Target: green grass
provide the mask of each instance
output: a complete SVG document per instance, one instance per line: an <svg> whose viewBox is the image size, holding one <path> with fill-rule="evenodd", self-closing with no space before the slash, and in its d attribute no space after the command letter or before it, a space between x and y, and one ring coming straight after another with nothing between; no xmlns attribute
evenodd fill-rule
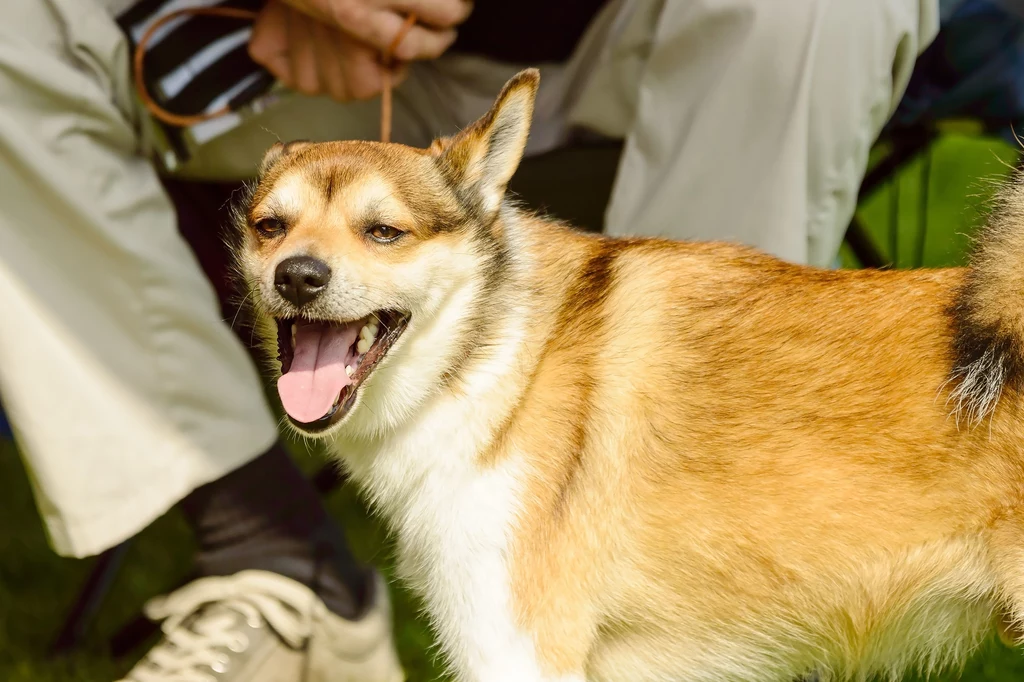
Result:
<svg viewBox="0 0 1024 682"><path fill-rule="evenodd" d="M133 544L114 588L81 652L65 660L48 660L46 649L93 562L59 558L49 550L20 460L10 444L0 442L0 682L113 681L133 663L132 656L113 661L105 652L106 637L138 612L144 600L175 586L188 572L193 547L189 533L177 512L172 511L141 533ZM926 266L962 264L969 237L981 220L995 182L1004 177L1016 154L1006 145L959 135L947 135L934 146L929 188L924 262ZM885 188L863 205L859 213L880 244L888 246L894 208L897 219L899 264L912 264L921 214L920 161L903 173L897 191ZM423 620L417 617L417 603L399 586L395 587L397 639L410 682L442 680L432 652L432 637ZM389 571L391 559L389 539L349 488L336 493L327 501L333 514L343 521L357 554ZM953 671L938 679L995 682L1024 678L1024 654L1001 647L994 639L959 671ZM323 461L316 455L297 448L296 457L302 467L312 471Z"/></svg>
<svg viewBox="0 0 1024 682"><path fill-rule="evenodd" d="M929 162L926 157L917 158L891 183L881 188L858 207L858 215L883 251L890 255L895 224L897 263L899 267L917 266L918 243L924 225L923 264L926 268L963 265L974 230L982 224L993 192L1006 176L1017 157L1017 151L1000 141L959 134L945 134L932 146L926 196L923 172ZM844 266L853 263L844 245L842 253Z"/></svg>

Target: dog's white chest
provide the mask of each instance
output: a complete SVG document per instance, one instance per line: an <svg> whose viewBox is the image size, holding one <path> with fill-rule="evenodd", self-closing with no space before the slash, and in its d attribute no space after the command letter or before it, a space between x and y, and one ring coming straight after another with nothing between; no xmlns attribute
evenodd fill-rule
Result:
<svg viewBox="0 0 1024 682"><path fill-rule="evenodd" d="M350 457L354 474L388 519L397 536L400 576L424 598L442 644L462 680L525 682L542 679L531 639L517 627L512 606L508 562L513 526L519 505L520 479L517 462L506 462L484 469L475 464L480 424L453 403L438 405L416 427L388 440L385 446Z"/></svg>

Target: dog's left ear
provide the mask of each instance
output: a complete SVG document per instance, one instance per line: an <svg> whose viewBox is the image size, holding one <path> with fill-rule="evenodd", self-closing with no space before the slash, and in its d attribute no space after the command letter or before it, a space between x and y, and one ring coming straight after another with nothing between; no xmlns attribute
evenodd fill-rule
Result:
<svg viewBox="0 0 1024 682"><path fill-rule="evenodd" d="M506 83L491 109L486 115L455 136L436 140L430 148L430 153L435 156L442 170L453 184L460 197L477 205L485 217L491 217L501 204L508 184L518 167L527 143L540 76L536 69L528 69L520 72Z"/></svg>
<svg viewBox="0 0 1024 682"><path fill-rule="evenodd" d="M277 161L286 156L312 145L312 142L305 140L297 140L287 143L277 142L272 145L265 153L259 167L259 174L264 175Z"/></svg>

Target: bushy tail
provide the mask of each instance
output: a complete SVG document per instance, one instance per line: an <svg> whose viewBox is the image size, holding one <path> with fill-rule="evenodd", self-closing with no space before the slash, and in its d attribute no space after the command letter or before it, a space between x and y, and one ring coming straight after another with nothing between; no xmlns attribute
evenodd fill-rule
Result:
<svg viewBox="0 0 1024 682"><path fill-rule="evenodd" d="M951 377L951 395L958 423L965 421L972 426L982 421L994 411L1001 396L1009 392L1019 392L1024 386L1024 174L1017 172L998 194L988 223L981 232L964 282L957 293L951 310L954 328L953 350L954 358Z"/></svg>

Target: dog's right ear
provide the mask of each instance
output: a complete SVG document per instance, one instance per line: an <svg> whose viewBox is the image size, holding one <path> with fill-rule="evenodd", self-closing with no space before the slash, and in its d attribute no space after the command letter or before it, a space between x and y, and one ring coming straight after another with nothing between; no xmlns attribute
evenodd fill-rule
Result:
<svg viewBox="0 0 1024 682"><path fill-rule="evenodd" d="M517 169L527 143L540 76L536 69L525 69L509 80L497 98L490 111L463 131L451 137L438 139L430 146L429 153L436 158L442 170L464 200L477 207L485 220L496 212L504 196L508 183Z"/></svg>
<svg viewBox="0 0 1024 682"><path fill-rule="evenodd" d="M287 143L277 142L272 145L264 155L259 167L259 174L262 176L279 160L285 156L296 152L311 145L313 143L305 140L297 140Z"/></svg>

